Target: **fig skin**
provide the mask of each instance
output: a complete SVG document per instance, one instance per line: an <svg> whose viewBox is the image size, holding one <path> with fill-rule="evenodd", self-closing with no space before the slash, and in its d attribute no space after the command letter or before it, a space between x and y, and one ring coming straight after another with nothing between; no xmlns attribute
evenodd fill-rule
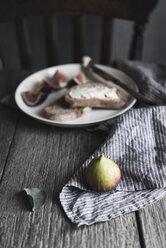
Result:
<svg viewBox="0 0 166 248"><path fill-rule="evenodd" d="M104 153L101 153L101 156L93 159L88 166L85 173L87 183L90 187L93 190L99 192L106 192L111 190L117 186L120 181L121 177L121 173L120 169L116 163L110 159L106 157L104 157Z"/></svg>
<svg viewBox="0 0 166 248"><path fill-rule="evenodd" d="M43 79L39 89L39 91L43 92L48 94L51 93L54 89L49 82L45 79Z"/></svg>
<svg viewBox="0 0 166 248"><path fill-rule="evenodd" d="M41 103L47 98L48 94L44 92L40 91L27 91L22 93L22 97L24 101L27 105L32 107L37 105Z"/></svg>
<svg viewBox="0 0 166 248"><path fill-rule="evenodd" d="M52 87L56 90L61 89L67 87L67 83L68 84L66 76L61 72L58 70L57 70L55 74L54 74L52 79L51 82Z"/></svg>
<svg viewBox="0 0 166 248"><path fill-rule="evenodd" d="M71 79L68 83L67 87L69 88L74 86L77 85L81 85L86 83L87 81L83 73L81 73Z"/></svg>

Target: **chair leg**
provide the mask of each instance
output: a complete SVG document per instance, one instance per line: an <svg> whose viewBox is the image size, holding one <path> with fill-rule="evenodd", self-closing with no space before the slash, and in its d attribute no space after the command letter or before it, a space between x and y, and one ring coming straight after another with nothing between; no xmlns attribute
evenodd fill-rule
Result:
<svg viewBox="0 0 166 248"><path fill-rule="evenodd" d="M83 21L83 16L79 15L77 16L73 16L73 50L74 54L73 58L74 62L78 62L78 63L80 62L82 57L84 54L84 38Z"/></svg>
<svg viewBox="0 0 166 248"><path fill-rule="evenodd" d="M1 49L0 50L0 70L3 69L5 69L5 63L3 55Z"/></svg>
<svg viewBox="0 0 166 248"><path fill-rule="evenodd" d="M57 32L56 17L54 16L45 16L43 20L44 20L45 33L46 45L47 64L47 66L53 66L57 64L58 64L59 55L58 52L58 41Z"/></svg>
<svg viewBox="0 0 166 248"><path fill-rule="evenodd" d="M136 23L134 26L134 32L131 43L131 47L129 57L129 59L134 60L141 60L142 58L143 45L143 41L144 39L143 34L145 30L145 23Z"/></svg>
<svg viewBox="0 0 166 248"><path fill-rule="evenodd" d="M112 41L113 22L112 18L108 17L104 17L102 21L102 27L101 42L100 59L101 64L109 64L110 62L111 53Z"/></svg>
<svg viewBox="0 0 166 248"><path fill-rule="evenodd" d="M22 19L17 19L15 22L15 27L16 35L18 46L21 63L22 68L27 69L31 69L32 67L32 63L31 48L30 48L28 32L27 27L25 21L21 20Z"/></svg>

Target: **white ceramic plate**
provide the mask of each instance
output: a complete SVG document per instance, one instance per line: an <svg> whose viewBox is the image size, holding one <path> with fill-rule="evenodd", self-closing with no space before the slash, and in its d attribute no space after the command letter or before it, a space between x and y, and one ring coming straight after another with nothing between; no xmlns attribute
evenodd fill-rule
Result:
<svg viewBox="0 0 166 248"><path fill-rule="evenodd" d="M22 92L30 90L34 90L35 86L40 83L42 79L48 78L52 77L56 70L60 70L66 75L69 80L78 74L82 71L81 64L65 64L67 65L54 66L37 72L29 76L20 83L16 90L15 95L15 99L18 106L23 112L32 117L44 123L51 125L65 127L80 127L93 125L98 123L118 116L130 109L136 101L135 99L131 97L128 102L124 109L116 110L109 110L101 109L103 110L95 109L90 112L86 114L81 117L71 121L60 122L49 120L45 118L43 112L43 108L57 99L64 95L65 89L51 93L45 101L41 104L35 107L30 107L26 105L22 98ZM103 69L107 72L112 74L134 90L138 91L138 87L134 81L124 73L116 69L106 66L97 65ZM91 72L86 75L88 79L96 81L105 82L105 81L95 74L96 73ZM114 85L112 82L106 82L109 84Z"/></svg>

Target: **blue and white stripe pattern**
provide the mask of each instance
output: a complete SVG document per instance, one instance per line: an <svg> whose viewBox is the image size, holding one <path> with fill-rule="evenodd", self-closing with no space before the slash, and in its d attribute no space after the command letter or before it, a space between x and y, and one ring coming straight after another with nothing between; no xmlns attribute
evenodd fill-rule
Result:
<svg viewBox="0 0 166 248"><path fill-rule="evenodd" d="M116 121L111 125L109 134L103 145L89 158L85 162L72 178L63 188L60 194L60 200L65 212L71 221L79 226L84 225L90 225L97 222L102 222L130 212L135 211L148 205L166 196L166 106L159 106L155 107L144 107L131 110L116 119ZM92 191L87 187L85 179L85 170L92 158L98 156L102 152L117 163L121 169L122 175L121 181L115 189L109 192L103 193L99 193ZM152 83L151 92L154 89ZM154 100L155 96L151 98Z"/></svg>

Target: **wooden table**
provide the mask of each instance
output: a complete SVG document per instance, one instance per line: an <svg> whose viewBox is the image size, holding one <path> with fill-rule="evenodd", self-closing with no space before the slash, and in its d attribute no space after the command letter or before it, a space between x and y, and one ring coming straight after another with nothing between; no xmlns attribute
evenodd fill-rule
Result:
<svg viewBox="0 0 166 248"><path fill-rule="evenodd" d="M132 213L119 217L108 222L95 224L89 227L85 226L78 228L68 220L63 211L59 201L58 195L64 184L68 181L75 171L84 161L104 140L106 136L104 133L90 133L82 129L69 129L47 126L36 121L17 110L5 106L0 103L0 199L0 247L3 248L32 248L48 248L56 247L59 248L76 248L81 247L92 248L102 247L100 248L112 247L121 248L125 247L137 248L141 247L158 248L166 248L166 200L164 199L137 212ZM29 211L20 192L26 187L38 187L46 191L47 195L47 199L45 205L33 213ZM17 72L11 71L0 74L0 96L10 93L20 81L24 77L30 72Z"/></svg>

